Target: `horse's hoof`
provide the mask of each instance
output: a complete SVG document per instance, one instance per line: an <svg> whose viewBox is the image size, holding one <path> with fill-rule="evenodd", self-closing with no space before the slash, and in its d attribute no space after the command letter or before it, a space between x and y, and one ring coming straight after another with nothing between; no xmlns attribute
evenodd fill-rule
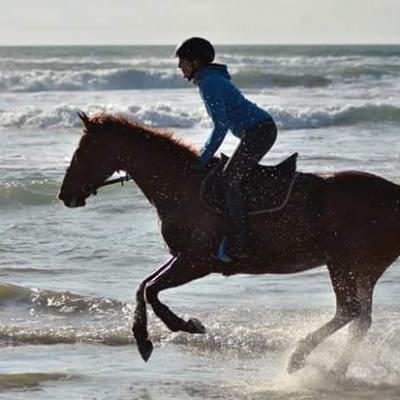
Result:
<svg viewBox="0 0 400 400"><path fill-rule="evenodd" d="M206 333L206 329L202 323L197 319L193 318L188 320L185 325L185 329L183 329L187 332L195 334L204 334Z"/></svg>
<svg viewBox="0 0 400 400"><path fill-rule="evenodd" d="M291 374L305 367L305 358L301 355L294 352L291 357L287 368L287 371L290 375Z"/></svg>
<svg viewBox="0 0 400 400"><path fill-rule="evenodd" d="M147 362L151 355L153 350L153 345L151 341L147 339L146 339L138 343L137 343L139 351L144 361Z"/></svg>

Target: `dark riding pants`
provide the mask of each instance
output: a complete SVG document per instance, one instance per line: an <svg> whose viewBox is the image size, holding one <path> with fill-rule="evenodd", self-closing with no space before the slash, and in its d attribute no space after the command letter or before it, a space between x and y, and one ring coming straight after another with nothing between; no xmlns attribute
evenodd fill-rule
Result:
<svg viewBox="0 0 400 400"><path fill-rule="evenodd" d="M245 207L245 200L241 190L241 183L245 181L249 176L253 167L259 162L272 146L276 140L277 130L275 123L271 119L257 124L246 131L234 153L224 168L221 181L227 208L227 216L232 233L229 239L229 248L238 255L244 254L249 246L249 226L247 214Z"/></svg>

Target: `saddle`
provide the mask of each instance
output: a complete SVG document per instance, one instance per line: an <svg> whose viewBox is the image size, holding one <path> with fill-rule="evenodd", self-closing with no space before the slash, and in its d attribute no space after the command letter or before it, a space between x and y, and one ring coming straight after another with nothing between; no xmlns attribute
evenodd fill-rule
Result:
<svg viewBox="0 0 400 400"><path fill-rule="evenodd" d="M245 199L246 208L248 213L253 215L265 212L278 210L284 207L289 199L296 176L296 164L298 153L295 153L277 165L271 166L256 165L252 171L250 176L242 185L242 189ZM209 208L218 213L225 215L225 202L220 185L220 179L224 167L230 158L222 154L220 159L204 179L200 189L200 196Z"/></svg>

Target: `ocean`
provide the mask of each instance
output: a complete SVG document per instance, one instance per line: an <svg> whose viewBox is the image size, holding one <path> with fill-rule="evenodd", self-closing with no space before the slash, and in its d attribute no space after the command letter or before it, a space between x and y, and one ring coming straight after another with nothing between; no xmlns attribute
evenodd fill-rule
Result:
<svg viewBox="0 0 400 400"><path fill-rule="evenodd" d="M119 399L123 400L250 399L286 400L291 399L398 399L400 395L400 262L395 262L376 285L372 326L345 379L338 381L329 372L346 340L346 328L334 335L314 351L304 369L290 376L286 371L287 361L298 340L333 316L336 303L325 266L298 274L223 277L216 274L162 293L161 298L181 316L199 318L207 328L205 336L171 332L149 311L149 331L156 347L148 363L142 361L130 332L136 290L141 281L169 257L158 230L157 214L134 183L104 188L81 209L68 209L55 197L82 131L77 111L122 113L141 122L170 131L200 147L213 127L195 87L182 78L171 46L96 46L88 47L0 47L0 399ZM234 81L249 98L273 114L279 129L278 140L262 163L274 165L295 151L299 152L298 170L323 173L341 170L365 170L400 184L400 46L217 46L217 62L227 63ZM238 141L230 134L220 150L231 155Z"/></svg>

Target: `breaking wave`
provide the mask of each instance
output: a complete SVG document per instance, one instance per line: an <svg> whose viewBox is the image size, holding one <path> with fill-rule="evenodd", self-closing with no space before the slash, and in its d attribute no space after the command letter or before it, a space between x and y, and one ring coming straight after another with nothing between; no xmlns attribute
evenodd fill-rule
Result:
<svg viewBox="0 0 400 400"><path fill-rule="evenodd" d="M31 205L42 205L56 202L56 195L60 186L60 182L51 181L47 179L41 180L31 180L27 182L16 181L6 182L4 183L0 182L0 205L14 204Z"/></svg>
<svg viewBox="0 0 400 400"><path fill-rule="evenodd" d="M81 127L81 121L77 116L77 112L83 109L75 105L61 104L50 108L42 108L33 106L11 110L0 110L0 128L30 128L53 129L76 128ZM121 112L141 122L155 126L162 126L188 128L201 121L203 112L196 110L191 112L176 108L174 108L167 104L159 104L155 105L151 108L148 107L132 106L121 108L96 104L89 104L84 107L84 111L90 114L102 112Z"/></svg>
<svg viewBox="0 0 400 400"><path fill-rule="evenodd" d="M29 322L29 317L21 324L13 322L6 324L3 319L0 325L0 344L7 345L34 344L67 344L96 342L103 345L121 346L134 343L130 328L132 313L132 305L113 299L88 297L66 292L29 288L3 283L0 287L0 309L9 306L19 307L17 313L21 312L43 318L43 323L37 324L37 321ZM153 318L149 319L152 339L155 343L164 342L191 348L195 351L203 351L248 354L282 350L288 346L290 335L279 327L272 329L257 324L248 327L238 326L229 321L224 321L222 315L215 314L204 318L208 329L206 335L189 335L185 333L172 333L157 319ZM51 319L50 325L46 324L46 314L65 318Z"/></svg>
<svg viewBox="0 0 400 400"><path fill-rule="evenodd" d="M84 313L89 315L96 314L104 314L120 312L124 311L125 304L117 300L113 300L106 298L91 298L67 292L60 292L49 290L41 290L33 288L26 288L15 285L7 284L0 284L0 305L6 305L11 303L16 304L22 304L41 309L67 314L80 314Z"/></svg>
<svg viewBox="0 0 400 400"><path fill-rule="evenodd" d="M116 69L92 70L67 70L61 71L36 69L20 72L3 72L0 76L0 90L12 92L67 91L113 90L152 89L179 88L188 87L188 85L177 73L166 71L150 71L132 68L123 69L115 68Z"/></svg>
<svg viewBox="0 0 400 400"><path fill-rule="evenodd" d="M115 69L66 71L42 70L33 70L21 72L3 72L0 76L0 90L11 92L73 91L129 90L140 89L172 89L193 87L185 81L179 73L172 70L155 70L151 71L131 68L124 69L116 68ZM232 78L241 88L290 87L324 87L332 83L332 79L319 75L297 73L299 74L271 73L263 69L251 69L248 71L240 70L232 74ZM346 72L346 77L351 73Z"/></svg>
<svg viewBox="0 0 400 400"><path fill-rule="evenodd" d="M71 68L71 65L66 64L57 68L30 68L26 70L13 69L0 72L0 90L10 92L83 91L152 89L172 89L193 87L181 75L175 67L163 68L154 68L154 64L142 67L127 67L103 65L94 66L90 68L82 69ZM302 67L298 66L296 71L285 71L285 65L267 65L262 67L258 65L249 63L246 59L246 64L231 71L234 82L243 88L261 88L276 87L280 88L301 87L324 87L343 80L379 79L385 76L400 76L400 65L396 63L383 65L375 64L353 64L330 66L320 66L314 69L311 65ZM280 73L273 72L279 67Z"/></svg>
<svg viewBox="0 0 400 400"><path fill-rule="evenodd" d="M321 128L331 126L349 126L368 123L391 123L400 121L400 107L393 106L388 104L378 104L347 105L338 107L334 106L330 106L322 108L309 108L305 109L297 108L289 108L285 110L272 107L269 109L278 122L281 128L286 129L306 129Z"/></svg>
<svg viewBox="0 0 400 400"><path fill-rule="evenodd" d="M13 304L18 308L13 314L18 318L0 319L0 346L73 344L84 343L106 346L129 346L136 345L130 330L132 315L132 306L114 299L87 297L65 292L31 289L13 285L0 284L0 312L4 312L7 305ZM156 347L171 345L182 347L186 350L208 359L230 360L240 358L242 364L251 359L252 368L258 365L264 369L267 362L275 365L282 372L297 341L329 319L334 310L318 309L311 310L295 309L270 310L266 313L264 308L228 308L204 313L201 318L208 331L203 335L191 335L183 332L171 333L150 311L148 320L150 336ZM392 348L398 348L400 335L399 310L395 307L376 310L374 325L350 366L348 377L338 380L330 371L348 340L346 330L341 331L329 338L312 353L307 361L307 368L292 375L281 373L273 382L265 382L261 374L255 374L251 383L247 388L250 398L321 398L306 396L316 391L329 399L343 398L343 392L352 395L361 391L374 393L373 399L381 392L394 394L393 399L399 397L400 367L397 354ZM40 308L42 312L33 316L20 305ZM45 315L54 316L54 309L58 314L50 321ZM252 315L251 319L242 319L247 314Z"/></svg>
<svg viewBox="0 0 400 400"><path fill-rule="evenodd" d="M321 128L329 126L344 126L375 122L379 123L386 122L400 122L400 107L388 104L378 103L366 103L357 105L329 106L317 108L305 107L293 107L285 108L278 106L266 107L274 117L281 129L304 129ZM191 128L198 124L205 125L211 124L209 118L202 108L191 110L173 107L168 104L157 104L153 106L139 106L133 105L122 108L115 106L105 106L97 104L89 104L84 107L84 111L90 114L101 112L109 112L114 113L121 112L136 120L149 125L163 127ZM77 116L77 112L83 108L73 105L61 104L50 108L31 107L19 108L12 110L0 110L0 128L22 128L61 129L77 128L81 126L81 122Z"/></svg>

